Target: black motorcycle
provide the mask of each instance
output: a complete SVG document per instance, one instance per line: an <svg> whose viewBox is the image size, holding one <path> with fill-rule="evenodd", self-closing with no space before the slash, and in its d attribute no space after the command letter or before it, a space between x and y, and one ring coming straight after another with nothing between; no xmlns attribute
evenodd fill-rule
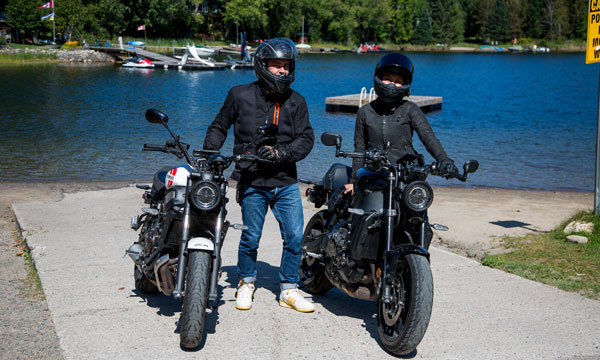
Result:
<svg viewBox="0 0 600 360"><path fill-rule="evenodd" d="M378 332L383 345L390 352L399 355L410 354L421 341L429 323L433 301L433 283L428 250L432 236L432 228L438 230L449 230L445 226L428 222L427 210L433 202L433 190L427 182L428 175L434 175L466 181L468 173L474 173L478 168L478 161L472 160L465 162L462 175L443 172L436 164L424 165L421 157L408 156L393 165L386 156L388 151L368 150L362 153L340 151L342 137L334 133L324 133L320 139L325 146L336 146L336 157L353 158L363 158L366 166L357 172L354 194L344 194L344 184L351 183L352 168L341 164L335 164L328 170L320 183L307 190L308 199L318 208L327 203L327 210L321 210L310 219L304 231L300 277L307 291L314 294L323 294L333 286L353 297L377 302Z"/></svg>
<svg viewBox="0 0 600 360"><path fill-rule="evenodd" d="M145 293L161 292L176 299L183 299L181 318L180 343L185 348L192 349L197 347L202 339L207 302L217 304L217 284L221 269L221 248L229 227L240 230L246 227L239 224L231 224L226 219L227 192L229 187L224 171L234 162L265 161L252 154L245 154L227 157L220 155L218 151L204 150L195 150L190 154L189 145L182 142L167 126L168 116L157 110L151 109L146 112L147 122L164 125L173 138L162 145L144 145L142 151L155 151L172 154L181 159L185 158L187 164L171 167L162 167L154 176L152 185L135 185L145 191L143 198L148 207L142 209L143 214L132 218L131 227L135 231L140 230L138 240L126 251L135 263L134 270L135 288ZM277 130L266 126L259 128L257 139L273 138Z"/></svg>

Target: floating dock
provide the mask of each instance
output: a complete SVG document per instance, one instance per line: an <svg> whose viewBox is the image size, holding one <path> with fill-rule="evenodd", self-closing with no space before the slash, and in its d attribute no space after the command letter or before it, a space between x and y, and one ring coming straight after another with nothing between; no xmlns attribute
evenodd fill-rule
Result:
<svg viewBox="0 0 600 360"><path fill-rule="evenodd" d="M325 99L326 111L333 112L337 112L356 113L361 105L363 106L369 103L368 99L363 96L362 100L360 94L353 94L349 95L346 95L334 97L329 97ZM429 112L441 110L443 97L425 96L420 96L412 95L407 98L407 100L413 102L419 106L423 112Z"/></svg>

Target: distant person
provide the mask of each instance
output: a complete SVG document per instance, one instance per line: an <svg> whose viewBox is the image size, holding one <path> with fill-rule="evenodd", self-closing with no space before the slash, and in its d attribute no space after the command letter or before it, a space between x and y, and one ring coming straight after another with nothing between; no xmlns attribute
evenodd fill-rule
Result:
<svg viewBox="0 0 600 360"><path fill-rule="evenodd" d="M412 146L412 134L415 130L428 151L438 162L443 171L457 174L458 170L453 161L447 155L419 106L405 99L410 95L410 88L413 78L414 67L410 59L406 56L399 53L390 53L380 58L376 66L374 74L374 88L377 95L377 99L359 109L356 119L354 141L355 152L362 152L368 149L384 150L385 144L389 142L391 146L388 158L393 164L407 155L412 155L415 159L419 156ZM364 165L364 159L353 159L353 175ZM354 193L354 184L346 184L345 193Z"/></svg>
<svg viewBox="0 0 600 360"><path fill-rule="evenodd" d="M233 87L229 92L221 110L207 130L203 149L220 149L226 139L228 128L234 126L234 154L253 152L262 158L273 161L273 164L255 163L237 163L232 178L238 181L238 190L243 222L248 228L242 232L238 250L237 271L239 282L236 298L236 308L242 310L251 309L257 276L256 262L258 249L266 214L269 206L278 222L283 240L283 251L279 270L280 288L279 305L303 312L314 312L314 305L297 290L302 247L303 227L303 209L297 178L296 163L308 155L313 146L314 136L305 99L289 87L295 78L295 65L297 58L297 49L289 38L276 38L261 42L255 54L254 67L258 81L249 84ZM264 145L254 150L252 145L256 138L258 127L266 123L278 125L277 144L270 146Z"/></svg>

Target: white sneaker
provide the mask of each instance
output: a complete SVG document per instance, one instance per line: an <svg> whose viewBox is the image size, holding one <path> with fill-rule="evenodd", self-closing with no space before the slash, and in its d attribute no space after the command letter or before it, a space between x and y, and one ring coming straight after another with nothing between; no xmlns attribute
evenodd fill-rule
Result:
<svg viewBox="0 0 600 360"><path fill-rule="evenodd" d="M240 310L248 310L252 307L253 295L255 289L254 282L247 283L240 281L237 292L236 299L236 308Z"/></svg>
<svg viewBox="0 0 600 360"><path fill-rule="evenodd" d="M300 292L296 289L287 289L281 291L280 296L279 302L280 306L293 309L297 311L306 313L313 312L315 309L314 305L309 301L304 298Z"/></svg>

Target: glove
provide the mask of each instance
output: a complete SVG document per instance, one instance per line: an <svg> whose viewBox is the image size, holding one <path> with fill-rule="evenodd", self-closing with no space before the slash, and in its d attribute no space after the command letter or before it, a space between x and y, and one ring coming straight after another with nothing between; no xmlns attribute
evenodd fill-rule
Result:
<svg viewBox="0 0 600 360"><path fill-rule="evenodd" d="M457 175L459 174L459 170L451 159L445 159L447 160L438 161L436 165L442 172L444 174L453 175Z"/></svg>
<svg viewBox="0 0 600 360"><path fill-rule="evenodd" d="M260 158L267 160L276 162L277 155L276 148L275 150L272 146L268 146L264 145L258 149L257 154Z"/></svg>

